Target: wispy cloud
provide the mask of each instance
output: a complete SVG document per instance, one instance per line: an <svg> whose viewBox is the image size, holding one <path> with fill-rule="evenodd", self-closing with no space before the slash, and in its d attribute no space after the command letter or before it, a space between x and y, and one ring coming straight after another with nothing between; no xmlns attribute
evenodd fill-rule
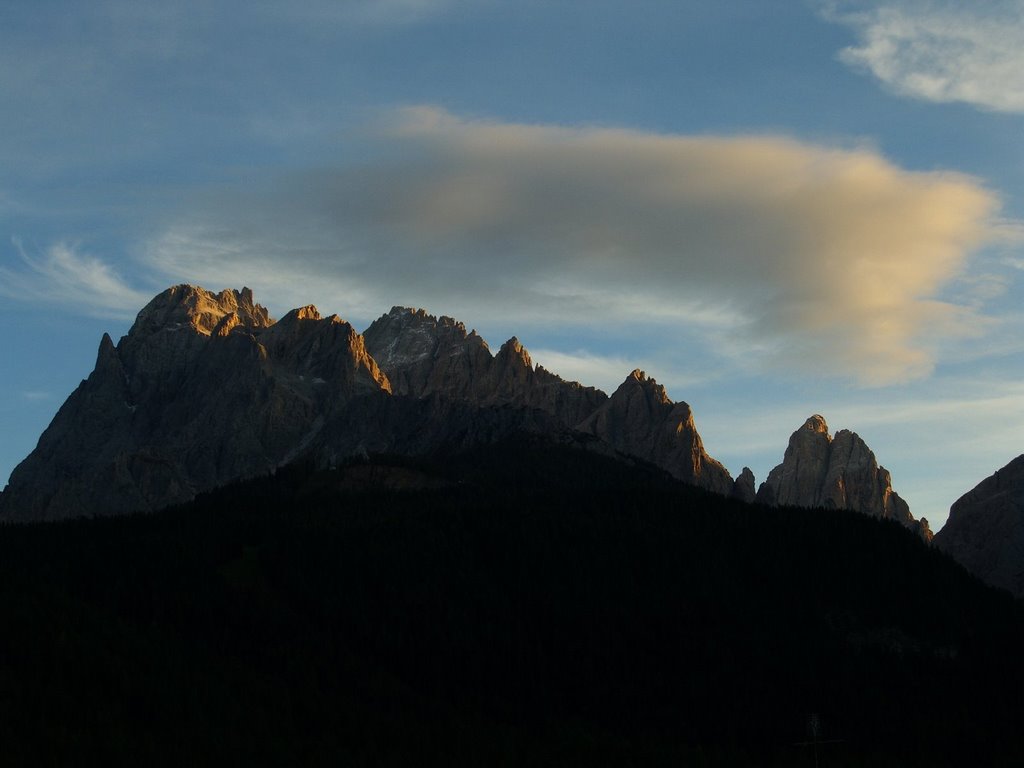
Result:
<svg viewBox="0 0 1024 768"><path fill-rule="evenodd" d="M512 324L647 324L709 346L713 353L783 370L823 372L873 385L911 379L929 374L939 346L952 338L981 333L986 325L973 302L954 304L939 297L968 266L971 252L993 239L996 197L975 180L955 174L907 172L871 150L815 146L784 138L661 135L625 130L528 125L461 119L439 109L417 108L392 112L372 160L358 167L330 168L267 181L254 191L202 201L202 212L175 223L149 245L149 261L169 277L222 283L230 276L275 295L302 281L366 308L402 303Z"/></svg>
<svg viewBox="0 0 1024 768"><path fill-rule="evenodd" d="M859 43L840 52L841 60L854 67L868 71L898 93L934 102L963 102L988 110L1017 113L1024 112L1024 0L989 0L985 2L965 3L948 0L884 0L870 3L830 2L825 17L848 25L857 32Z"/></svg>
<svg viewBox="0 0 1024 768"><path fill-rule="evenodd" d="M55 304L94 316L126 318L132 317L151 297L150 293L131 288L112 266L97 258L80 252L76 246L58 242L44 252L35 255L28 252L20 241L13 240L12 245L16 256L9 259L13 266L0 265L0 295L16 301Z"/></svg>
<svg viewBox="0 0 1024 768"><path fill-rule="evenodd" d="M30 402L36 402L48 400L53 396L51 392L39 390L22 391L20 394L23 399Z"/></svg>

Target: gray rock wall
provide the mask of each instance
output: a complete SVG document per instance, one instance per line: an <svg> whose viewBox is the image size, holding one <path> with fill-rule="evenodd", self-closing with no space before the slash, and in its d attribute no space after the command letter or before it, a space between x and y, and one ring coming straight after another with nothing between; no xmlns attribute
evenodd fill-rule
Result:
<svg viewBox="0 0 1024 768"><path fill-rule="evenodd" d="M932 538L926 519L914 520L905 501L892 489L890 473L878 464L873 453L856 433L844 429L830 436L825 418L814 414L791 435L782 463L775 467L758 490L756 500L760 503L778 506L818 507L853 510L876 517L895 520L919 533L926 541Z"/></svg>
<svg viewBox="0 0 1024 768"><path fill-rule="evenodd" d="M965 494L952 505L948 521L934 537L935 545L950 555L983 581L1009 591L1019 598L1024 598L1024 454L1013 460Z"/></svg>

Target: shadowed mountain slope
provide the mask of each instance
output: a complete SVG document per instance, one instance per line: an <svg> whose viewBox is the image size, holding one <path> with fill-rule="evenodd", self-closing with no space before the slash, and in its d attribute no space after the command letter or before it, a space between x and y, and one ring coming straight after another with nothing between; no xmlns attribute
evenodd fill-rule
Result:
<svg viewBox="0 0 1024 768"><path fill-rule="evenodd" d="M765 508L704 492L649 465L623 462L533 436L419 458L379 457L322 471L307 463L202 495L189 505L143 516L0 528L0 716L0 749L6 765L69 764L87 752L92 760L113 764L537 765L760 766L814 765L806 724L818 716L822 766L1006 766L1024 761L1018 726L1024 716L1021 608L895 523L840 509Z"/></svg>
<svg viewBox="0 0 1024 768"><path fill-rule="evenodd" d="M936 546L947 552L971 572L987 583L1007 590L1019 598L1024 598L1024 454L1012 461L957 500L951 507L949 519L934 539Z"/></svg>

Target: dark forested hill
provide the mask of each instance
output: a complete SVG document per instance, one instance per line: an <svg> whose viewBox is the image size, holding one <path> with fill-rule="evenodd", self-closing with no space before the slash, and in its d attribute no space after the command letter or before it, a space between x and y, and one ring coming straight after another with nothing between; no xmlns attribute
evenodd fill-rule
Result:
<svg viewBox="0 0 1024 768"><path fill-rule="evenodd" d="M1024 762L1020 725L1024 722L1024 621L1019 603L982 585L903 527L853 512L763 507L735 502L674 481L659 470L536 439L520 439L468 453L416 461L380 458L324 472L296 465L269 477L221 489L182 507L150 515L0 528L0 749L4 765L64 765L101 760L132 764L815 766L811 715L818 724L820 766L923 766L1010 765Z"/></svg>

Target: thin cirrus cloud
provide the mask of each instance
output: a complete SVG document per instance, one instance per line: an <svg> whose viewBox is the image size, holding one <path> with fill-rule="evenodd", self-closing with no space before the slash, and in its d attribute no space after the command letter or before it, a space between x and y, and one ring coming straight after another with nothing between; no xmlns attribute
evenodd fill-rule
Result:
<svg viewBox="0 0 1024 768"><path fill-rule="evenodd" d="M851 3L829 4L826 17L854 28L859 38L858 44L842 50L839 58L849 65L869 72L898 93L934 102L963 102L988 110L1012 113L1024 113L1024 0L998 0L981 3L911 0L891 0L887 2L857 3L857 10L845 10Z"/></svg>
<svg viewBox="0 0 1024 768"><path fill-rule="evenodd" d="M54 397L52 392L41 390L30 390L19 392L22 399L31 403L46 401Z"/></svg>
<svg viewBox="0 0 1024 768"><path fill-rule="evenodd" d="M371 308L406 303L462 316L471 322L602 327L641 324L705 344L712 355L785 370L824 372L870 385L891 384L927 375L935 363L937 347L951 338L983 333L986 321L976 306L942 300L943 293L969 266L970 253L992 241L998 200L976 180L952 173L906 172L870 149L836 149L773 136L728 137L667 135L608 128L573 128L465 119L425 106L390 112L363 164L313 170L265 183L256 191L203 199L195 214L176 222L148 245L149 265L179 280L246 275L273 302L282 268L300 282Z"/></svg>
<svg viewBox="0 0 1024 768"><path fill-rule="evenodd" d="M91 316L119 318L130 318L151 298L149 294L129 286L112 266L100 259L80 251L76 246L65 243L57 243L41 253L31 254L19 240L13 240L12 245L17 256L18 267L0 265L0 296L17 301L53 304Z"/></svg>

